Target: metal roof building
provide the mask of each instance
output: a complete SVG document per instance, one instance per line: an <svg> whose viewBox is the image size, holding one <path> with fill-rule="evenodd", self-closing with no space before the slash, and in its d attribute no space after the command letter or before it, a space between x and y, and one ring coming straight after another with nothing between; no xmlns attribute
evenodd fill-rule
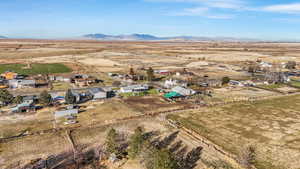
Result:
<svg viewBox="0 0 300 169"><path fill-rule="evenodd" d="M71 116L76 115L80 112L79 111L78 109L69 109L71 110L66 110L54 112L55 119L67 116Z"/></svg>
<svg viewBox="0 0 300 169"><path fill-rule="evenodd" d="M172 91L177 93L183 96L188 96L192 95L196 93L194 90L185 88L179 86L175 86L177 87L172 88Z"/></svg>
<svg viewBox="0 0 300 169"><path fill-rule="evenodd" d="M123 93L137 92L149 90L149 85L145 84L142 84L138 85L134 85L123 87L121 87L120 92Z"/></svg>
<svg viewBox="0 0 300 169"><path fill-rule="evenodd" d="M93 98L94 99L103 99L107 98L108 94L106 93L109 93L105 90L101 88L91 88L93 89L89 89L88 93L89 91L89 93Z"/></svg>

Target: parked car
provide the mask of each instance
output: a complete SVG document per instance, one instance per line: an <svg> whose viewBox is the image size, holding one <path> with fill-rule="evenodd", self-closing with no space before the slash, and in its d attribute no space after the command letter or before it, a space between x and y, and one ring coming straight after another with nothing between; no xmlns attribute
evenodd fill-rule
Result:
<svg viewBox="0 0 300 169"><path fill-rule="evenodd" d="M67 125L79 123L75 120L69 120L65 122L64 121L64 125Z"/></svg>

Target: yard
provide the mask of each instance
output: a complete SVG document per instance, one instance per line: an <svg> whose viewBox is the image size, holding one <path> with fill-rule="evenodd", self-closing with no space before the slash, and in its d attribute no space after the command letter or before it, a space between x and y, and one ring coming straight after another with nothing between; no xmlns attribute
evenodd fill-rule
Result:
<svg viewBox="0 0 300 169"><path fill-rule="evenodd" d="M0 117L0 138L3 138L15 136L22 134L25 132L33 133L37 131L47 130L53 128L53 116L51 112L53 112L53 109L44 109L46 110L41 110L36 113L24 114L19 114L3 116Z"/></svg>
<svg viewBox="0 0 300 169"><path fill-rule="evenodd" d="M267 89L275 89L280 88L285 86L287 85L281 84L269 84L267 85L260 85L259 87Z"/></svg>
<svg viewBox="0 0 300 169"><path fill-rule="evenodd" d="M183 125L196 131L216 144L221 146L228 151L232 153L237 154L244 145L250 144L256 146L258 159L256 165L260 169L280 169L284 168L293 169L299 169L300 164L299 160L300 156L300 95L295 95L293 96L286 96L274 99L257 101L249 104L243 103L244 104L239 103L211 108L205 108L201 110L171 115L168 118L178 121Z"/></svg>
<svg viewBox="0 0 300 169"><path fill-rule="evenodd" d="M52 90L67 90L72 88L71 84L67 82L55 82L57 83L53 83L52 86L53 86Z"/></svg>
<svg viewBox="0 0 300 169"><path fill-rule="evenodd" d="M23 64L4 64L0 65L0 73L2 73L6 71L13 71L20 74L27 75L47 74L60 73L67 73L72 71L71 69L63 64L57 63L53 63L51 64L31 64L31 68L26 68L27 65Z"/></svg>
<svg viewBox="0 0 300 169"><path fill-rule="evenodd" d="M171 104L163 99L162 97L158 96L148 96L144 97L129 97L124 100L125 103L132 108L139 111L143 113L148 113L162 111L170 110L175 109L179 109L189 105L181 103L173 103Z"/></svg>
<svg viewBox="0 0 300 169"><path fill-rule="evenodd" d="M290 85L290 86L298 88L300 88L300 81L297 81L293 80L289 83Z"/></svg>
<svg viewBox="0 0 300 169"><path fill-rule="evenodd" d="M152 89L144 92L132 92L126 93L122 93L119 95L125 97L140 96L155 95L157 95L159 94L159 91L156 89Z"/></svg>

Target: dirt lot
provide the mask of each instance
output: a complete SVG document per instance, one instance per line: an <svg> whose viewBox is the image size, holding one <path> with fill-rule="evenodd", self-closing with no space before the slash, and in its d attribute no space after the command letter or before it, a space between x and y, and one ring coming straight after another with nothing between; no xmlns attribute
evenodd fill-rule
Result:
<svg viewBox="0 0 300 169"><path fill-rule="evenodd" d="M244 103L241 103L218 107L209 108L199 111L195 111L178 114L170 117L180 122L186 126L197 131L204 136L231 152L238 154L243 145L250 144L254 145L257 149L258 153L258 160L257 164L258 168L274 169L279 168L298 169L300 165L299 161L300 155L299 139L300 127L300 120L299 107L300 95L294 96L287 96L269 100L263 100L248 104Z"/></svg>
<svg viewBox="0 0 300 169"><path fill-rule="evenodd" d="M181 109L185 107L188 107L188 104L178 103L170 103L166 101L160 96L149 96L145 97L130 97L124 100L125 103L136 110L138 110L143 113L147 113L164 111L168 110Z"/></svg>

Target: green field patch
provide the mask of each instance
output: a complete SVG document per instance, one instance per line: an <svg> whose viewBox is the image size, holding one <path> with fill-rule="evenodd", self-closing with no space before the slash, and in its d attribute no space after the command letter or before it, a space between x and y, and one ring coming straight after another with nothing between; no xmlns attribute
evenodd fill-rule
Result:
<svg viewBox="0 0 300 169"><path fill-rule="evenodd" d="M53 63L51 64L31 64L31 68L26 68L27 65L23 64L4 64L0 65L0 73L3 73L7 71L11 71L15 72L19 74L28 75L46 74L61 73L68 73L72 71L73 70L63 64L57 63Z"/></svg>
<svg viewBox="0 0 300 169"><path fill-rule="evenodd" d="M289 84L291 87L300 88L300 81L298 81L292 80Z"/></svg>
<svg viewBox="0 0 300 169"><path fill-rule="evenodd" d="M142 97L141 96L158 95L159 93L160 92L156 89L152 89L147 91L141 92L133 92L125 93L121 93L120 96L125 97L129 97L138 96Z"/></svg>

